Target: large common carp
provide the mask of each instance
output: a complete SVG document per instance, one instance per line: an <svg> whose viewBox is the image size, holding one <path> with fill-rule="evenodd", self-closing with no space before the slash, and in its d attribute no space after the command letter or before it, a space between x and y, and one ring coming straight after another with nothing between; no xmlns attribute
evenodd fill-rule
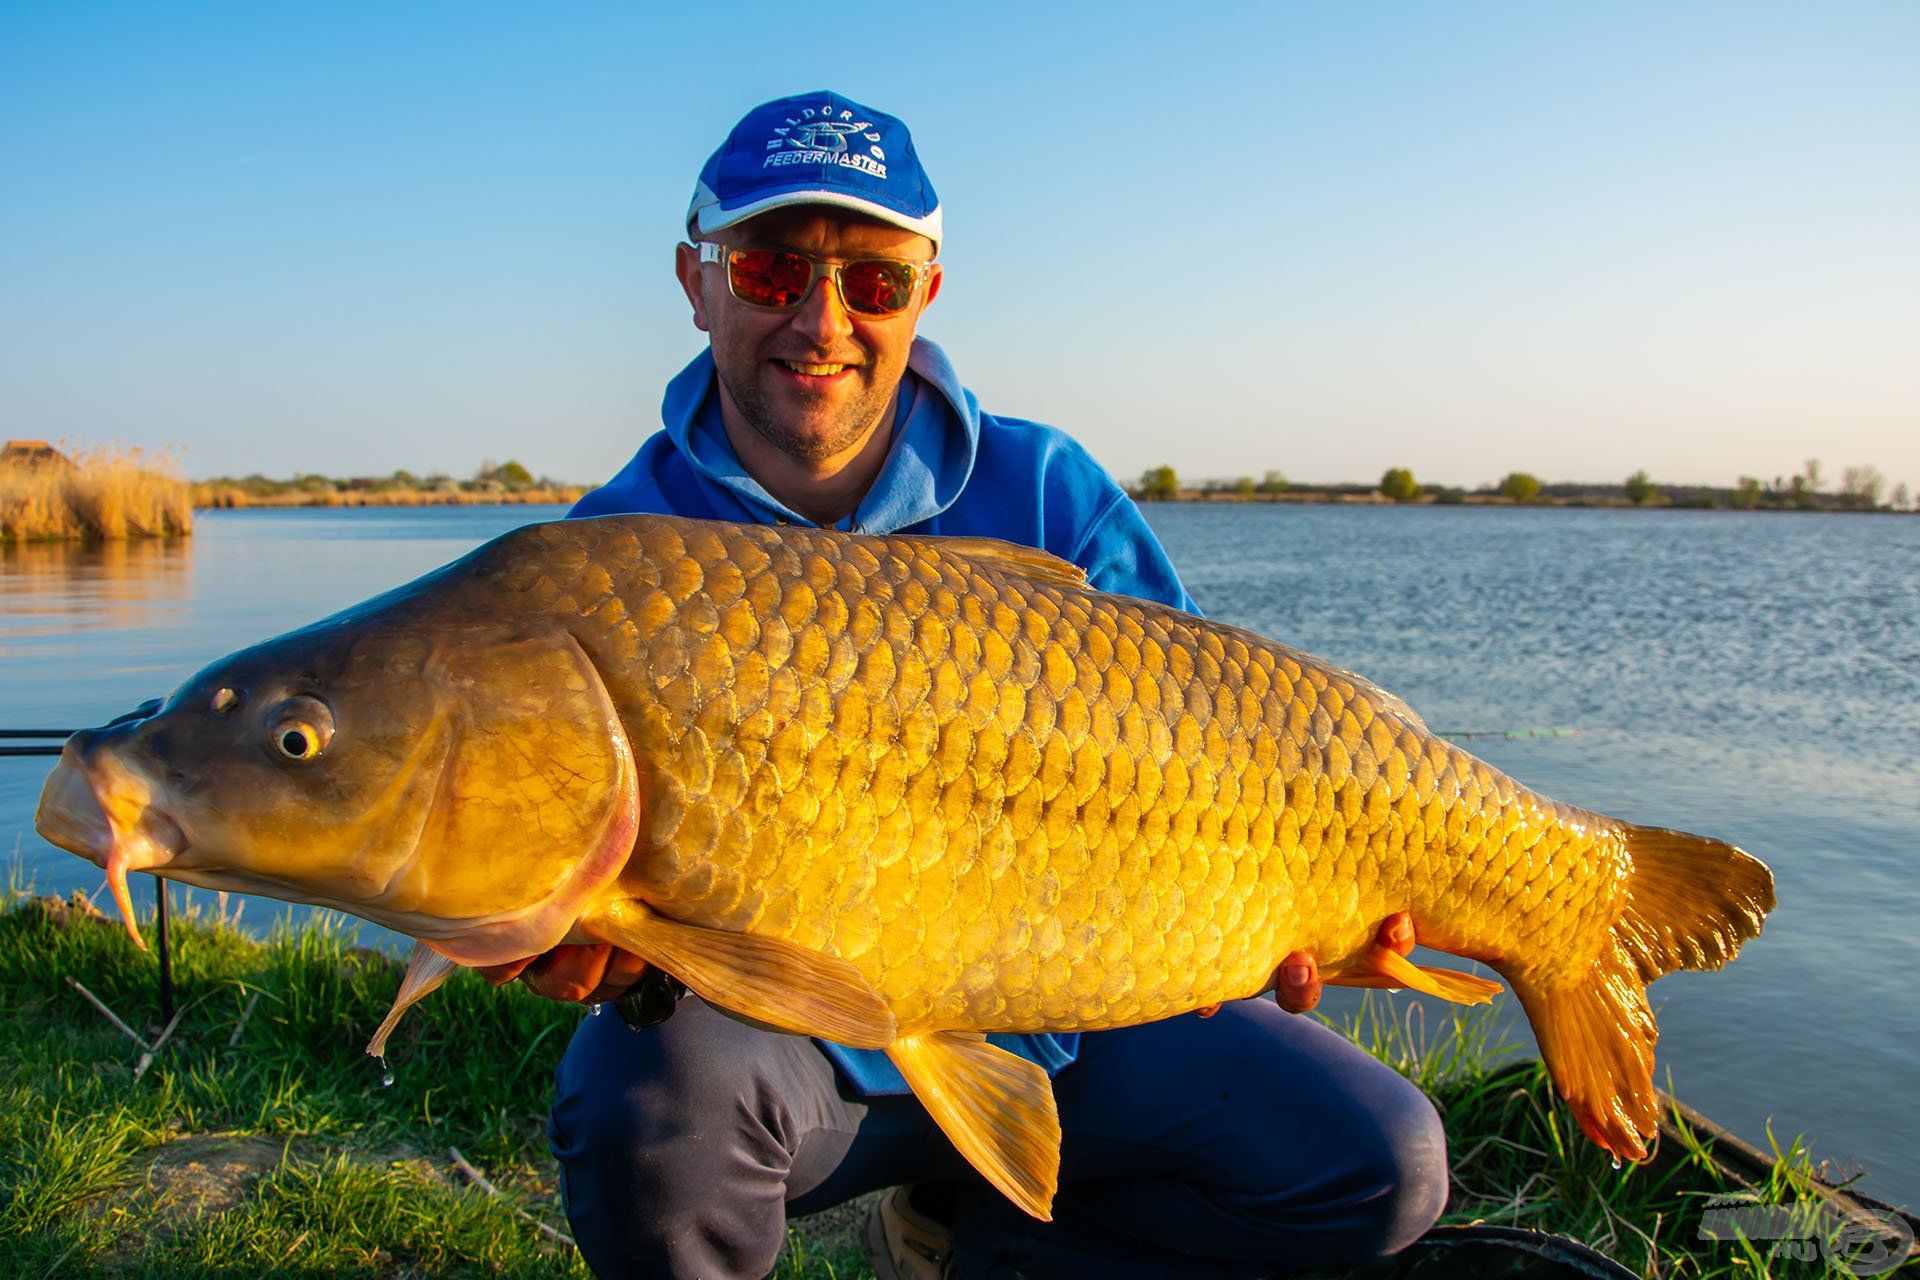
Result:
<svg viewBox="0 0 1920 1280"><path fill-rule="evenodd" d="M985 539L888 537L638 516L526 526L413 583L207 667L149 717L76 735L46 786L37 823L48 839L103 864L131 930L127 872L337 907L420 939L392 1019L453 967L516 960L563 942L609 941L670 972L714 1005L760 1024L886 1051L958 1148L1025 1210L1045 1217L1055 1186L1060 1128L1042 1071L984 1042L981 1033L1088 1030L1142 1023L1263 991L1288 952L1310 950L1331 982L1409 987L1460 1000L1485 1000L1496 983L1412 964L1375 942L1381 921L1408 909L1425 945L1489 964L1519 993L1555 1082L1590 1137L1619 1156L1640 1157L1656 1120L1648 982L1676 968L1718 968L1758 929L1774 898L1767 868L1726 843L1623 823L1541 797L1429 731L1406 705L1363 679L1240 629L1088 587L1080 570L1047 554Z"/></svg>

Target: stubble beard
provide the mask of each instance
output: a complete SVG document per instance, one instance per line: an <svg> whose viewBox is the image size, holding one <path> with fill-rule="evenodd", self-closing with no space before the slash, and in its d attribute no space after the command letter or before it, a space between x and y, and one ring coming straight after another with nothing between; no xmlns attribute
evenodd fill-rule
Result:
<svg viewBox="0 0 1920 1280"><path fill-rule="evenodd" d="M892 396L876 385L869 386L861 397L845 409L839 419L824 433L802 433L782 419L756 381L743 386L723 374L721 378L734 405L747 425L780 452L799 461L818 462L846 452L858 445L875 425Z"/></svg>

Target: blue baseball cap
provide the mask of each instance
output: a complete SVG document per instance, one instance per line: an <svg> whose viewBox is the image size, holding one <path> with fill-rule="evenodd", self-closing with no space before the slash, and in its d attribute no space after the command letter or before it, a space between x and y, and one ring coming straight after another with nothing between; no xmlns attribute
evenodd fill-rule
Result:
<svg viewBox="0 0 1920 1280"><path fill-rule="evenodd" d="M941 213L936 192L918 160L907 125L895 118L825 90L775 100L753 109L737 124L701 170L687 216L688 233L697 240L771 209L804 204L823 204L856 211L932 239L937 252L941 238Z"/></svg>

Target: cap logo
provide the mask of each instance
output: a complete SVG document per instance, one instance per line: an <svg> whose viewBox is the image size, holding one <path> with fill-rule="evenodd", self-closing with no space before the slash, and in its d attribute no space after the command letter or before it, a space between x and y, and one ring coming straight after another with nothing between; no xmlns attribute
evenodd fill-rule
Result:
<svg viewBox="0 0 1920 1280"><path fill-rule="evenodd" d="M880 147L881 134L873 129L873 122L859 120L848 110L834 111L825 107L803 109L798 115L787 118L783 126L776 127L767 143L763 168L794 164L831 164L858 170L883 180L887 175L885 151ZM868 143L864 151L850 149L850 141Z"/></svg>

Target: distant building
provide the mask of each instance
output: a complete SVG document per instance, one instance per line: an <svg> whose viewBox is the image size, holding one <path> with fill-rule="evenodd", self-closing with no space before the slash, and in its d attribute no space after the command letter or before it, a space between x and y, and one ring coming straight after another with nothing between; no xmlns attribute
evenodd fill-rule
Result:
<svg viewBox="0 0 1920 1280"><path fill-rule="evenodd" d="M32 469L64 470L73 467L72 461L46 441L30 440L8 440L0 450L0 465Z"/></svg>

